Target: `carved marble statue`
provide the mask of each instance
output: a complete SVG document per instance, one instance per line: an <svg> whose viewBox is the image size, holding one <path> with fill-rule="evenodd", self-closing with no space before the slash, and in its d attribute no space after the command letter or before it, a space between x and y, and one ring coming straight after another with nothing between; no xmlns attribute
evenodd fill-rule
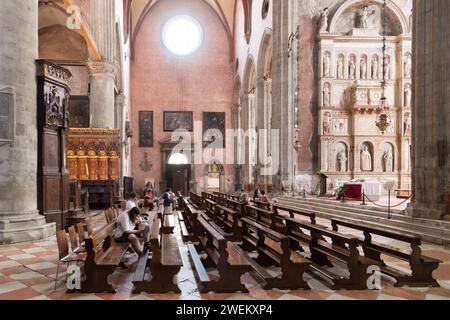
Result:
<svg viewBox="0 0 450 320"><path fill-rule="evenodd" d="M370 12L368 6L365 6L361 12L360 15L360 27L364 29L370 28L369 27L369 17L373 14L371 13Z"/></svg>
<svg viewBox="0 0 450 320"><path fill-rule="evenodd" d="M405 107L407 108L411 108L412 91L410 83L405 86L404 96L405 94Z"/></svg>
<svg viewBox="0 0 450 320"><path fill-rule="evenodd" d="M372 79L377 80L379 77L379 61L377 56L374 56L372 62Z"/></svg>
<svg viewBox="0 0 450 320"><path fill-rule="evenodd" d="M362 58L360 63L361 75L361 79L367 79L367 62L365 58Z"/></svg>
<svg viewBox="0 0 450 320"><path fill-rule="evenodd" d="M384 65L384 72L387 80L388 78L388 81L391 77L391 69L390 58L388 57L386 57Z"/></svg>
<svg viewBox="0 0 450 320"><path fill-rule="evenodd" d="M331 75L331 58L329 53L325 53L323 60L323 63L324 77L330 77Z"/></svg>
<svg viewBox="0 0 450 320"><path fill-rule="evenodd" d="M406 78L410 78L411 77L412 65L411 55L409 54L408 53L405 57L404 68L404 75Z"/></svg>
<svg viewBox="0 0 450 320"><path fill-rule="evenodd" d="M327 8L324 9L320 11L319 29L319 33L327 33L328 25L328 23L329 9Z"/></svg>
<svg viewBox="0 0 450 320"><path fill-rule="evenodd" d="M393 164L393 155L391 150L387 150L384 154L383 156L384 168L385 172L392 172L394 171Z"/></svg>
<svg viewBox="0 0 450 320"><path fill-rule="evenodd" d="M338 80L339 79L344 79L344 57L340 56L338 60L337 73Z"/></svg>
<svg viewBox="0 0 450 320"><path fill-rule="evenodd" d="M341 150L338 154L337 158L338 162L339 170L341 172L347 172L347 159L348 161L345 150Z"/></svg>
<svg viewBox="0 0 450 320"><path fill-rule="evenodd" d="M331 91L330 84L326 83L324 86L323 93L323 105L327 107L331 106Z"/></svg>
<svg viewBox="0 0 450 320"><path fill-rule="evenodd" d="M356 77L356 66L355 57L353 56L351 56L349 62L349 79L355 79Z"/></svg>
<svg viewBox="0 0 450 320"><path fill-rule="evenodd" d="M364 172L371 172L372 170L372 157L367 145L365 145L361 153L361 170Z"/></svg>
<svg viewBox="0 0 450 320"><path fill-rule="evenodd" d="M411 134L411 126L412 128L411 118L410 116L406 116L405 120L404 121L404 134L406 135Z"/></svg>
<svg viewBox="0 0 450 320"><path fill-rule="evenodd" d="M331 121L332 121L330 113L326 112L324 115L323 120L323 130L324 134L330 134L331 132Z"/></svg>

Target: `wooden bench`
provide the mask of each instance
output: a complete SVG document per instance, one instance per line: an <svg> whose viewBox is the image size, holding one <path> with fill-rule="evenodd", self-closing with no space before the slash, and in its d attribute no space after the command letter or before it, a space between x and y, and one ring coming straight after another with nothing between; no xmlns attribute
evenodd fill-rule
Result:
<svg viewBox="0 0 450 320"><path fill-rule="evenodd" d="M231 241L240 241L242 238L242 228L240 225L240 220L241 216L237 211L230 209L224 206L217 205L215 213L214 218L215 223L221 227L224 232L227 239Z"/></svg>
<svg viewBox="0 0 450 320"><path fill-rule="evenodd" d="M273 205L273 210L276 215L281 215L280 211L284 211L288 213L290 218L295 218L299 216L309 218L311 224L315 225L317 224L316 219L316 214L314 213L310 213L302 211L293 207L276 204Z"/></svg>
<svg viewBox="0 0 450 320"><path fill-rule="evenodd" d="M203 211L198 210L191 204L185 199L183 199L183 220L179 222L181 230L181 234L184 242L196 240L195 235L198 234L198 225L197 218L199 214L203 212Z"/></svg>
<svg viewBox="0 0 450 320"><path fill-rule="evenodd" d="M358 240L364 251L364 255L369 258L378 261L381 265L381 271L385 274L397 279L395 286L428 287L427 286L439 287L438 282L433 277L433 271L437 269L442 261L422 255L421 244L421 240L419 237L406 233L395 232L362 224L358 224L337 219L332 219L333 230L338 231L340 226L363 232L364 238ZM401 260L408 261L411 269L411 275L399 270L387 265L381 257L381 254L393 257ZM397 248L384 244L373 242L372 238L374 235L403 242L408 243L411 248L411 252L406 252ZM341 242L335 244L342 246Z"/></svg>
<svg viewBox="0 0 450 320"><path fill-rule="evenodd" d="M290 218L286 218L286 233L291 240L298 241L299 244L308 244L311 255L310 259L313 263L310 268L317 273L329 283L330 283L333 289L368 290L368 278L372 275L368 270L369 266L380 265L377 261L361 256L358 249L358 238L342 234L307 222L303 222ZM323 267L334 267L332 261L342 263L346 266L349 276L338 275ZM332 243L325 241L325 237L332 239ZM344 245L342 246L335 245L336 241ZM311 234L309 236L303 231L307 231Z"/></svg>
<svg viewBox="0 0 450 320"><path fill-rule="evenodd" d="M246 214L245 209L246 205L240 202L233 199L228 199L226 205L228 208L234 211L238 212L241 217L245 217Z"/></svg>
<svg viewBox="0 0 450 320"><path fill-rule="evenodd" d="M277 215L273 212L253 206L246 206L246 215L245 217L272 229L283 234L286 226L285 226L283 218Z"/></svg>
<svg viewBox="0 0 450 320"><path fill-rule="evenodd" d="M242 219L243 230L242 237L243 243L242 248L246 251L256 251L259 257L255 260L246 254L245 256L248 262L265 283L264 288L267 289L277 288L282 289L290 289L295 290L300 288L305 289L310 289L307 283L303 278L304 273L312 263L310 261L294 251L290 249L289 237L247 218ZM273 276L264 268L272 265L281 266L281 275L277 276Z"/></svg>
<svg viewBox="0 0 450 320"><path fill-rule="evenodd" d="M236 244L228 241L213 227L209 223L202 214L198 218L199 226L201 231L199 235L199 245L188 244L188 248L192 261L200 282L199 286L200 292L205 293L212 291L223 293L231 293L239 291L244 292L249 292L241 282L241 276L252 269L246 260L242 256ZM219 280L212 281L205 269L210 267L217 268L219 275ZM201 259L199 252L204 252L208 255L206 259Z"/></svg>
<svg viewBox="0 0 450 320"><path fill-rule="evenodd" d="M194 205L195 204L200 210L203 210L204 208L203 204L204 198L200 195L194 192L190 192L190 199Z"/></svg>
<svg viewBox="0 0 450 320"><path fill-rule="evenodd" d="M152 257L149 259L148 251L139 261L133 280L134 288L133 292L139 294L143 292L150 293L167 293L172 292L179 293L181 292L174 278L179 272L183 264L176 236L171 234L163 234L162 231L161 219L156 219L152 225L151 241ZM145 273L147 268L150 268L151 277L150 281L145 281Z"/></svg>
<svg viewBox="0 0 450 320"><path fill-rule="evenodd" d="M116 293L112 286L108 282L108 277L114 272L117 267L127 268L122 260L130 245L129 243L116 243L113 237L115 223L110 223L105 226L85 239L85 247L87 256L85 261L84 268L86 276L86 280L81 282L81 288L80 292L87 293L99 293L103 292ZM68 291L69 292L75 292L78 290Z"/></svg>

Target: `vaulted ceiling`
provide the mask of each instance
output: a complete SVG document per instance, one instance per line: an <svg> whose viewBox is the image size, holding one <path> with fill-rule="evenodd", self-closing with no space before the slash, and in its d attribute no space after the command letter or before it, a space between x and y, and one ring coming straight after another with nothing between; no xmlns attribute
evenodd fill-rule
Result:
<svg viewBox="0 0 450 320"><path fill-rule="evenodd" d="M214 11L217 15L221 21L230 38L233 36L234 29L235 9L236 4L237 0L201 0L208 4ZM132 5L132 20L132 32L134 32L139 26L142 20L154 5L160 1L165 1L163 0L133 0Z"/></svg>

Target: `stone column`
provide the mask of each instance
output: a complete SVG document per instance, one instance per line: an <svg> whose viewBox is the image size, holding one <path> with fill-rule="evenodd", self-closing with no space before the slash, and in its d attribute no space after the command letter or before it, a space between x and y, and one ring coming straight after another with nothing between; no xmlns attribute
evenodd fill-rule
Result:
<svg viewBox="0 0 450 320"><path fill-rule="evenodd" d="M414 61L413 78L413 115L412 168L414 199L406 211L409 216L439 219L449 215L448 207L450 187L450 158L449 154L450 130L450 79L447 74L450 69L450 56L448 52L450 45L450 8L448 0L415 0L413 6L414 17L413 30L413 57Z"/></svg>
<svg viewBox="0 0 450 320"><path fill-rule="evenodd" d="M45 217L38 215L37 204L37 122L36 118L37 100L36 74L35 61L38 56L38 0L19 1L0 0L0 31L2 42L0 47L0 107L3 114L12 104L13 108L2 124L12 123L14 128L10 137L11 143L0 142L0 244L6 244L43 239L55 234L55 224L45 224Z"/></svg>
<svg viewBox="0 0 450 320"><path fill-rule="evenodd" d="M292 23L295 11L296 1L286 0L278 0L273 2L273 39L274 43L273 54L273 94L272 92L273 129L280 131L280 137L279 146L280 154L272 157L279 157L279 171L274 173L274 194L281 192L283 181L293 182L294 152L294 127L293 123L294 97L297 82L295 69L296 67L297 47L295 39L289 44L290 37L297 31L295 23ZM293 50L289 53L288 48Z"/></svg>
<svg viewBox="0 0 450 320"><path fill-rule="evenodd" d="M97 128L115 128L115 77L117 68L114 63L103 61L88 61L88 68L90 79L90 104L92 121L91 119L92 127Z"/></svg>
<svg viewBox="0 0 450 320"><path fill-rule="evenodd" d="M88 64L90 79L90 99L92 122L94 128L115 128L115 104L114 99L115 79L117 71L116 42L115 7L115 0L92 1L92 13L94 18L92 28L95 41L98 49L102 56L102 61L90 61Z"/></svg>

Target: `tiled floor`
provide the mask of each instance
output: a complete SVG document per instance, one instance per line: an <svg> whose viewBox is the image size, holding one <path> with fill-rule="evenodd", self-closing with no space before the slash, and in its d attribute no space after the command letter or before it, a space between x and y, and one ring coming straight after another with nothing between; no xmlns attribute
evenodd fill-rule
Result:
<svg viewBox="0 0 450 320"><path fill-rule="evenodd" d="M177 281L182 292L181 294L144 294L138 295L132 294L132 274L136 266L137 257L133 255L128 256L128 270L117 270L109 279L116 289L117 294L67 294L64 281L64 271L60 276L56 292L54 287L58 257L58 251L55 238L39 242L0 247L0 300L22 300L26 299L35 300L66 300L70 299L79 300L199 300L293 300L344 300L353 299L376 300L412 299L416 300L433 299L450 299L450 251L440 246L429 244L423 244L423 254L445 261L434 274L439 281L441 288L394 288L392 280L382 277L382 291L334 291L312 274L304 275L313 290L263 290L256 279L252 274L247 274L242 277L250 293L221 294L217 293L203 294L199 293L188 255L186 246L179 240L184 266L178 276ZM408 268L406 263L387 258L388 263L401 268ZM105 223L103 214L95 217L95 223L98 227ZM400 243L391 242L392 245L401 247ZM318 222L327 225L327 221L320 221ZM346 233L352 233L348 230L341 229ZM210 276L215 276L213 271ZM276 268L270 271L277 271Z"/></svg>

